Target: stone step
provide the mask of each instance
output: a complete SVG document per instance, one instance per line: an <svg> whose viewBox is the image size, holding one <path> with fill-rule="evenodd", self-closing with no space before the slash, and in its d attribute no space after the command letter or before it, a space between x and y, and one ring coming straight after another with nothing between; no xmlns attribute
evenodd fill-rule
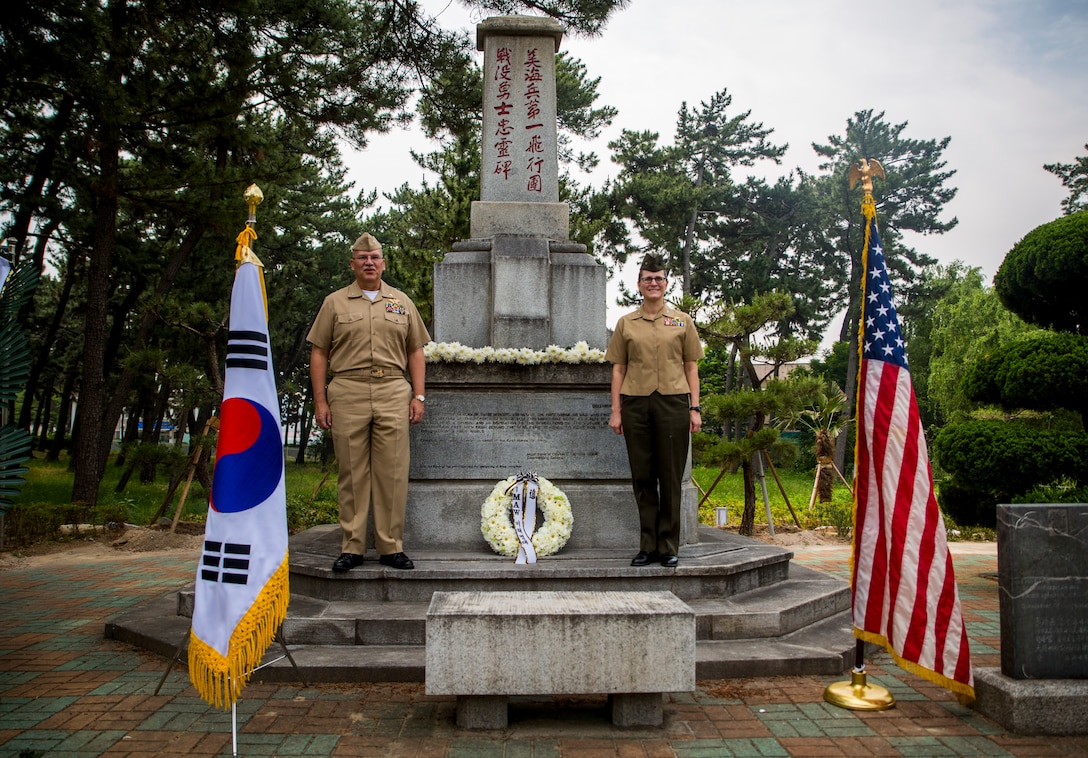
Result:
<svg viewBox="0 0 1088 758"><path fill-rule="evenodd" d="M478 549L414 554L414 571L396 571L369 560L362 566L340 575L330 571L336 548L336 526L295 535L291 542L291 602L282 635L307 681L423 681L426 609L434 591L550 590L555 591L670 591L689 605L696 614L697 666L699 678L810 673L839 675L854 646L849 619L849 587L843 580L790 563L791 551L714 529L701 528L699 543L681 548L679 568L630 567L630 550L566 550L528 567ZM106 636L170 658L187 642L193 595L191 587L163 596L114 618L106 626ZM297 678L286 659L266 668L264 677ZM268 659L282 655L282 645L273 644Z"/></svg>
<svg viewBox="0 0 1088 758"><path fill-rule="evenodd" d="M290 538L291 594L329 601L429 602L433 592L546 590L557 591L670 591L683 600L702 598L724 598L779 583L789 577L791 551L707 527L700 531L700 543L682 546L679 565L676 569L657 566L631 567L634 550L604 549L568 549L530 565L518 565L510 558L499 556L482 547L411 554L417 568L404 572L380 565L374 552L369 552L363 565L348 572L335 573L330 569L339 549L339 530L336 524L314 528Z"/></svg>
<svg viewBox="0 0 1088 758"><path fill-rule="evenodd" d="M725 599L694 599L685 601L696 614L696 637L700 640L713 640L780 637L850 608L849 588L842 580L794 565L789 579L769 587L760 588ZM355 645L422 645L425 641L425 621L429 602L329 601L293 595L282 633L288 644ZM189 589L179 592L177 613L191 618L194 592Z"/></svg>
<svg viewBox="0 0 1088 758"><path fill-rule="evenodd" d="M841 675L853 664L854 642L849 611L843 612L781 638L721 640L697 640L696 645L696 678L700 680L788 675ZM406 682L425 682L425 647L421 645L358 645L290 644L288 648L305 682L316 683L399 681ZM167 634L139 634L130 626L107 625L106 636L156 653L166 660L174 656L179 644L187 640L188 620L181 616L165 617L145 605L149 616L168 622L155 628ZM283 682L297 681L298 677L279 644L273 643L255 680ZM170 601L160 598L158 612Z"/></svg>

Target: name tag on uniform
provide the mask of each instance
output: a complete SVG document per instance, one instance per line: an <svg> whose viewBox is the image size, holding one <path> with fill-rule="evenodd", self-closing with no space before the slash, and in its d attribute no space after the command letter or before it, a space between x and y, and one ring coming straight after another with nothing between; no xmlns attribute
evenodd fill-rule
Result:
<svg viewBox="0 0 1088 758"><path fill-rule="evenodd" d="M669 326L684 327L685 323L681 320L668 317L663 318L663 326Z"/></svg>
<svg viewBox="0 0 1088 758"><path fill-rule="evenodd" d="M406 308L399 300L395 299L386 302L386 309L388 313L392 313L402 315L406 314Z"/></svg>

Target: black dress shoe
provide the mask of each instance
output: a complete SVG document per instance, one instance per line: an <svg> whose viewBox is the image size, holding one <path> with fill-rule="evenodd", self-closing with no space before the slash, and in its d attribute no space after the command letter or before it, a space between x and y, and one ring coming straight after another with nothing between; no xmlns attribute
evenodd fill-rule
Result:
<svg viewBox="0 0 1088 758"><path fill-rule="evenodd" d="M652 562L656 561L658 557L656 553L652 553L640 550L631 562L631 566L644 566L648 565Z"/></svg>
<svg viewBox="0 0 1088 758"><path fill-rule="evenodd" d="M671 554L661 555L660 564L665 567L676 567L678 564L678 556Z"/></svg>
<svg viewBox="0 0 1088 758"><path fill-rule="evenodd" d="M398 569L409 570L414 568L414 564L410 558L403 552L383 555L379 555L379 562L383 565L392 567Z"/></svg>
<svg viewBox="0 0 1088 758"><path fill-rule="evenodd" d="M364 557L360 555L348 553L342 553L335 561L332 568L333 572L345 572L357 566L362 565L364 561Z"/></svg>

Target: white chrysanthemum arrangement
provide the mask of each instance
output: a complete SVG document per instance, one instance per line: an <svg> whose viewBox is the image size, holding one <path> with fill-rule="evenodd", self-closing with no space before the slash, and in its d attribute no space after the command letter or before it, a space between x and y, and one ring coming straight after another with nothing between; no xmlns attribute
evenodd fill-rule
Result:
<svg viewBox="0 0 1088 758"><path fill-rule="evenodd" d="M492 347L474 348L456 342L438 343L432 341L424 346L424 354L428 363L454 363L539 365L548 364L593 364L605 362L605 352L589 346L587 342L581 341L570 348L563 348L553 344L543 350L534 350L530 348L496 348Z"/></svg>
<svg viewBox="0 0 1088 758"><path fill-rule="evenodd" d="M538 477L537 507L544 520L530 537L538 558L555 554L565 545L571 535L573 520L571 505L563 492L544 477ZM512 476L497 483L481 507L481 530L485 539L495 552L504 556L517 557L519 542L512 520L512 498L510 490L517 477Z"/></svg>

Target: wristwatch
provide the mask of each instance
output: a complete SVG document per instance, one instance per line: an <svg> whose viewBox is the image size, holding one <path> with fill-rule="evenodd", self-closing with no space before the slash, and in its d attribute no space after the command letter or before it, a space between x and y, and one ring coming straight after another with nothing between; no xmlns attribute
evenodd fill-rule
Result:
<svg viewBox="0 0 1088 758"><path fill-rule="evenodd" d="M702 413L701 412L701 405L694 405L689 407L689 411L694 411Z"/></svg>
<svg viewBox="0 0 1088 758"><path fill-rule="evenodd" d="M417 400L422 403L425 403L425 396L421 394L422 395L416 395L414 399Z"/></svg>

